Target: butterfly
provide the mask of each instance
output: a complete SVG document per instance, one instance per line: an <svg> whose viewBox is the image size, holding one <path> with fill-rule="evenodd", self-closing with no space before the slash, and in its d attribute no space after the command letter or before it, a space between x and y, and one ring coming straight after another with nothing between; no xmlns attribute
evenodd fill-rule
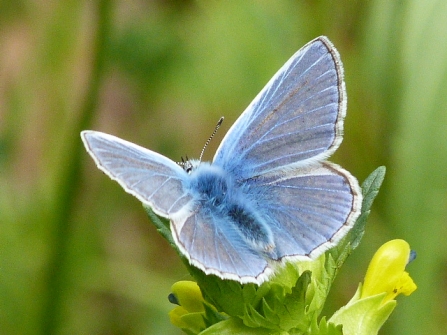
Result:
<svg viewBox="0 0 447 335"><path fill-rule="evenodd" d="M355 177L341 167L325 160L339 147L342 140L344 118L346 114L346 95L342 62L336 49L326 37L322 36L311 41L294 54L278 71L235 122L224 137L212 161L189 160L183 164L179 164L160 154L108 134L87 130L81 133L83 143L99 168L158 215L169 219L172 236L178 248L191 264L208 274L239 282L260 284L268 279L284 262L314 259L333 246L349 232L360 214L362 199L361 189Z"/></svg>

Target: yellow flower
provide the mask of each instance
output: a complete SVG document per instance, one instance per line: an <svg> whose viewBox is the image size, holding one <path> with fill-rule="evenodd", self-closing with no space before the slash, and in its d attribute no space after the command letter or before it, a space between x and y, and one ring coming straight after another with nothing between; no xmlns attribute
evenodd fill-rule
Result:
<svg viewBox="0 0 447 335"><path fill-rule="evenodd" d="M205 329L205 324L203 318L205 310L203 305L204 301L200 289L196 283L191 281L178 281L171 288L173 297L170 297L171 302L176 302L179 306L175 307L169 314L171 323L180 328L189 330L198 333L201 329Z"/></svg>
<svg viewBox="0 0 447 335"><path fill-rule="evenodd" d="M417 287L409 275L405 270L405 267L413 256L408 243L402 240L393 240L386 243L379 248L373 257L368 268L363 285L361 283L353 298L349 301L347 305L336 311L329 321L338 325L343 325L343 334L350 335L377 335L380 329L395 308L397 302L394 300L398 294L410 295Z"/></svg>
<svg viewBox="0 0 447 335"><path fill-rule="evenodd" d="M396 239L388 242L380 247L373 257L369 265L364 281L360 298L364 298L386 292L386 295L382 301L382 304L388 301L395 299L401 293L407 296L416 290L417 286L409 275L405 268L410 259L411 250L408 243L404 240Z"/></svg>

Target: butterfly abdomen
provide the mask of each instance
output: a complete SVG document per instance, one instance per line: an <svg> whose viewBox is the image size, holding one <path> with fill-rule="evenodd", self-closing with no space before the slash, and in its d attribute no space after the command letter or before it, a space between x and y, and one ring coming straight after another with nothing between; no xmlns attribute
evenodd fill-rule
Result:
<svg viewBox="0 0 447 335"><path fill-rule="evenodd" d="M275 246L273 239L273 235L270 228L268 226L256 213L255 209L242 203L230 203L226 208L226 213L230 219L228 221L232 223L241 235L244 240L255 250L264 254L270 258L276 259Z"/></svg>

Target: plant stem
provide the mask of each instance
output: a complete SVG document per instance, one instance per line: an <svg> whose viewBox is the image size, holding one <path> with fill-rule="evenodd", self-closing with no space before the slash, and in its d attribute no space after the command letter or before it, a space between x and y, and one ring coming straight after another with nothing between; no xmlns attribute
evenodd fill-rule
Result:
<svg viewBox="0 0 447 335"><path fill-rule="evenodd" d="M93 118L96 108L105 66L107 43L111 22L110 16L112 4L112 0L98 0L96 4L96 35L92 43L92 62L90 78L86 92L85 100L81 106L78 119L67 139L66 150L69 154L63 163L64 167L61 173L56 192L57 196L55 201L54 224L52 235L49 242L51 247L45 283L46 289L43 305L40 332L44 335L58 334L60 330L63 317L62 311L66 280L69 274L66 263L69 251L69 242L71 235L71 229L73 225L73 215L75 208L75 201L80 192L80 178L83 149L79 134L81 130L87 128Z"/></svg>

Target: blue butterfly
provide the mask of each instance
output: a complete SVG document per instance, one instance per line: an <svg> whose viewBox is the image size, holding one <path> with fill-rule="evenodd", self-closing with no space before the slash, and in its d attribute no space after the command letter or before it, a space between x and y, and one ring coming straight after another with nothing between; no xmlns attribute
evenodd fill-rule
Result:
<svg viewBox="0 0 447 335"><path fill-rule="evenodd" d="M274 273L276 267L287 261L314 259L333 246L346 235L360 214L362 197L358 181L346 170L325 160L338 148L342 140L343 122L346 112L346 96L342 64L338 53L327 37L318 37L296 52L266 85L226 134L211 163L191 160L181 165L157 153L110 135L94 131L82 131L81 136L87 150L100 169L157 214L170 220L170 227L175 244L191 264L209 274L243 283L262 283Z"/></svg>

